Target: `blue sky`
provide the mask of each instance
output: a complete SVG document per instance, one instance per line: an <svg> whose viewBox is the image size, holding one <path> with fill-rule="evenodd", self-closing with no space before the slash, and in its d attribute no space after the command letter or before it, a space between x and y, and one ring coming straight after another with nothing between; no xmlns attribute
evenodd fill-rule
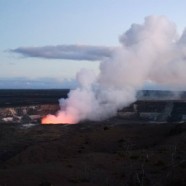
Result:
<svg viewBox="0 0 186 186"><path fill-rule="evenodd" d="M186 1L182 0L178 1L174 0L167 0L165 1L159 0L96 0L92 1L88 0L5 0L0 0L0 88L24 88L26 84L28 88L38 88L41 84L41 88L62 88L70 86L77 72L82 68L92 69L98 71L99 62L77 60L55 59L48 59L32 57L24 57L18 54L7 52L11 49L15 49L21 47L36 47L62 45L74 45L115 46L119 44L118 37L129 28L132 23L142 23L145 17L149 15L165 15L171 20L175 22L180 32L183 30L186 24L186 14L185 9L186 5Z"/></svg>

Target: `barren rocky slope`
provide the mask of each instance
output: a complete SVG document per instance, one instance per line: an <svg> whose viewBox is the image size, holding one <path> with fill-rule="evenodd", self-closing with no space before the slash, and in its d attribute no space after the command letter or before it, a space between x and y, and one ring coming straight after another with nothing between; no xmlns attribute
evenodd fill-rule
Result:
<svg viewBox="0 0 186 186"><path fill-rule="evenodd" d="M170 186L177 185L181 186L186 184L185 176L186 172L186 123L178 124L174 123L170 124L166 123L162 124L150 124L139 122L127 122L118 118L113 118L107 121L98 123L90 122L86 122L75 125L37 125L27 128L22 125L6 124L1 124L0 129L0 185L13 186L17 185L24 186L28 186L51 185L55 186L68 185L117 185L142 186L161 185Z"/></svg>

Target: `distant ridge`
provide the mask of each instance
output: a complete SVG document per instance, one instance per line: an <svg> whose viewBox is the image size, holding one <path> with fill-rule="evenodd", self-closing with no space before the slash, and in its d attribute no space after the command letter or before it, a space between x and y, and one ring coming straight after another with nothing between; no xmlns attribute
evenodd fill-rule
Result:
<svg viewBox="0 0 186 186"><path fill-rule="evenodd" d="M171 91L165 90L167 91L163 90L140 90L142 91L138 91L137 95L137 99L140 100L178 100L182 101L180 100L185 100L186 102L186 91Z"/></svg>
<svg viewBox="0 0 186 186"><path fill-rule="evenodd" d="M58 100L61 98L67 98L68 94L70 90L68 89L1 89L0 92L0 107L13 106L19 106L37 104L58 104ZM147 90L142 90L137 92L137 100L147 101L158 100L164 101L168 100L185 101L186 101L186 91L177 91Z"/></svg>

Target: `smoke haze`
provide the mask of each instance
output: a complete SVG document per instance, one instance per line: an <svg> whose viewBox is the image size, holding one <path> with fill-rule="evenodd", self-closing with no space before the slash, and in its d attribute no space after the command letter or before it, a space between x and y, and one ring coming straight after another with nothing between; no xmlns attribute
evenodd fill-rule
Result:
<svg viewBox="0 0 186 186"><path fill-rule="evenodd" d="M186 30L180 37L177 32L175 24L163 16L150 16L145 18L144 24L132 24L128 31L122 34L119 39L121 46L116 47L113 49L106 50L106 56L104 52L99 52L99 59L103 59L100 63L100 73L96 76L93 71L82 70L77 75L77 79L79 83L79 87L69 93L67 100L61 99L60 102L61 109L56 116L52 116L53 120L57 119L58 123L62 123L70 117L70 123L76 123L85 119L94 120L102 120L115 115L118 109L120 109L135 101L136 97L136 92L142 88L147 81L155 82L161 85L168 85L175 88L175 89L179 87L186 88ZM107 56L107 59L102 57Z"/></svg>

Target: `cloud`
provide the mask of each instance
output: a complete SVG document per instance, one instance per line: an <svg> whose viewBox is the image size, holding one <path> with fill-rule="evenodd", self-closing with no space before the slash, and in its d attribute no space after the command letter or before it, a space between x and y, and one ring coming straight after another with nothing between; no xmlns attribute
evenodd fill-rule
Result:
<svg viewBox="0 0 186 186"><path fill-rule="evenodd" d="M111 56L114 51L114 47L99 46L79 45L55 45L57 46L53 46L33 47L21 47L14 49L10 50L10 52L12 52L21 54L26 57L35 57L51 59L59 59L76 60L80 60L97 61L105 59L103 58L107 58L111 57Z"/></svg>

